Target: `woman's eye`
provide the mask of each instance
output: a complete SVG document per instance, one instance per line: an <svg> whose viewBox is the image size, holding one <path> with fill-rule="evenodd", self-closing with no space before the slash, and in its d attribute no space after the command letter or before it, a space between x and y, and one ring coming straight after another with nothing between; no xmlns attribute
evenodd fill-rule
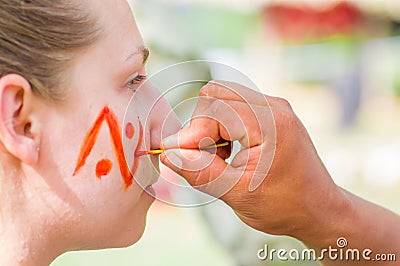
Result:
<svg viewBox="0 0 400 266"><path fill-rule="evenodd" d="M138 83L139 84L147 78L147 76L138 74L138 75L127 83L126 86L129 90L131 90L135 91L137 87Z"/></svg>

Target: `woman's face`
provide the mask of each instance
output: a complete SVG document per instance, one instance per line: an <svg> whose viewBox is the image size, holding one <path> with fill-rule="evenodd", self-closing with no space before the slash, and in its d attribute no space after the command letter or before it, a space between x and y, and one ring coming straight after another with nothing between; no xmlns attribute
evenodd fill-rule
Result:
<svg viewBox="0 0 400 266"><path fill-rule="evenodd" d="M144 64L147 58L147 52L132 15L130 7L125 0L102 0L90 2L90 7L100 20L102 31L100 40L77 56L72 66L67 72L64 85L68 91L67 100L57 104L46 103L42 108L42 125L45 129L41 137L39 166L36 170L44 179L56 196L43 197L42 199L54 213L53 217L65 232L63 234L73 243L80 243L76 249L126 246L136 242L140 237L144 229L146 213L154 199L143 189L157 181L158 174L150 159L158 163L158 159L145 156L136 159L134 155L135 150L159 147L161 126L166 114L171 110L165 100L155 103L160 93L150 86L140 87L140 95L132 104L133 106L125 116L125 112L136 89L140 83L140 75L146 75ZM175 120L169 129L164 129L166 134L172 133L178 128ZM155 105L156 115L143 116L147 110ZM121 144L125 151L125 156L121 151Z"/></svg>

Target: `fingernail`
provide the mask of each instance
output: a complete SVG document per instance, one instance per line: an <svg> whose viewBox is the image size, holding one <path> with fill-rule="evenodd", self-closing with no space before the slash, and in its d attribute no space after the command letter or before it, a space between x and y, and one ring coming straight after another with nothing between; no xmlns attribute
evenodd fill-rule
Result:
<svg viewBox="0 0 400 266"><path fill-rule="evenodd" d="M170 163L171 164L175 167L181 169L183 164L182 160L181 159L177 153L180 152L177 150L168 150L164 153L167 159Z"/></svg>
<svg viewBox="0 0 400 266"><path fill-rule="evenodd" d="M178 147L178 134L176 134L169 136L162 140L161 147L162 145L162 149L166 149L171 148Z"/></svg>

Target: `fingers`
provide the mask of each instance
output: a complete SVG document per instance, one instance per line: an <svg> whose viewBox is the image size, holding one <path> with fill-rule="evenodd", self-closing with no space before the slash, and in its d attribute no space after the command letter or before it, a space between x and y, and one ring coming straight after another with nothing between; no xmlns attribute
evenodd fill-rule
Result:
<svg viewBox="0 0 400 266"><path fill-rule="evenodd" d="M211 81L206 85L202 88L199 95L202 96L224 100L236 101L245 102L252 105L256 105L268 107L275 107L280 108L286 110L291 110L291 106L286 99L278 97L269 96L255 90L246 87L240 84L226 81Z"/></svg>
<svg viewBox="0 0 400 266"><path fill-rule="evenodd" d="M274 154L276 139L275 121L269 103L265 100L269 97L240 85L226 82L213 82L202 88L198 103L192 116L189 126L181 129L178 133L163 140L161 146L166 151L161 157L162 162L187 180L190 184L198 189L216 197L223 195L235 186L243 176L240 186L252 191L258 188L265 178L272 161ZM239 141L243 148L233 159L230 166L224 160L231 155L224 150L217 150L216 155L206 151L199 150L200 148L215 143L221 139L231 141ZM279 100L272 99L277 106L281 106ZM229 201L228 197L225 201Z"/></svg>
<svg viewBox="0 0 400 266"><path fill-rule="evenodd" d="M213 144L221 138L231 141L239 141L245 147L251 147L259 145L265 141L265 137L268 132L273 132L274 128L274 122L272 113L268 107L256 105L251 105L247 103L236 101L213 99L206 97L200 97L199 102L193 115L189 126L183 129L176 134L169 137L163 140L162 145L162 149L179 148L191 149L198 148Z"/></svg>
<svg viewBox="0 0 400 266"><path fill-rule="evenodd" d="M162 149L179 148L177 147L191 149L213 144L221 138L231 141L237 140L245 147L250 147L260 145L264 140L264 136L269 132L274 131L274 119L269 105L267 100L267 96L236 83L221 81L212 81L201 89L199 100L191 119L189 126L183 129L178 133L167 138L162 141L161 145Z"/></svg>
<svg viewBox="0 0 400 266"><path fill-rule="evenodd" d="M170 149L161 155L160 159L162 163L186 179L190 185L199 190L224 201L229 204L236 200L235 193L227 193L232 192L243 193L247 191L251 192L258 188L265 178L273 159L273 154L263 153L261 146L240 151L235 157L231 165L226 163L221 157L203 150Z"/></svg>
<svg viewBox="0 0 400 266"><path fill-rule="evenodd" d="M229 165L220 157L203 150L193 150L173 149L165 152L160 158L161 162L186 179L190 185L197 189L217 198L221 198L237 184L241 177L242 173Z"/></svg>
<svg viewBox="0 0 400 266"><path fill-rule="evenodd" d="M250 104L264 106L269 106L268 97L257 91L248 88L240 84L226 81L212 81L206 85L202 88L200 92L200 96L202 96L224 100L244 102Z"/></svg>

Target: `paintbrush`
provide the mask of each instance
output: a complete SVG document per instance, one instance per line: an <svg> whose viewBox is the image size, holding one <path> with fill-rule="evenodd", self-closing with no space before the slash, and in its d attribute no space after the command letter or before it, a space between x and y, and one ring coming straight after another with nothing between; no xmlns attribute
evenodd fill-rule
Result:
<svg viewBox="0 0 400 266"><path fill-rule="evenodd" d="M136 153L136 157L138 157L146 155L156 155L161 154L167 150L164 149L157 149L157 150L139 151ZM228 146L231 143L229 142L225 142L223 143L215 144L207 146L200 148L200 150L214 149L216 148Z"/></svg>

